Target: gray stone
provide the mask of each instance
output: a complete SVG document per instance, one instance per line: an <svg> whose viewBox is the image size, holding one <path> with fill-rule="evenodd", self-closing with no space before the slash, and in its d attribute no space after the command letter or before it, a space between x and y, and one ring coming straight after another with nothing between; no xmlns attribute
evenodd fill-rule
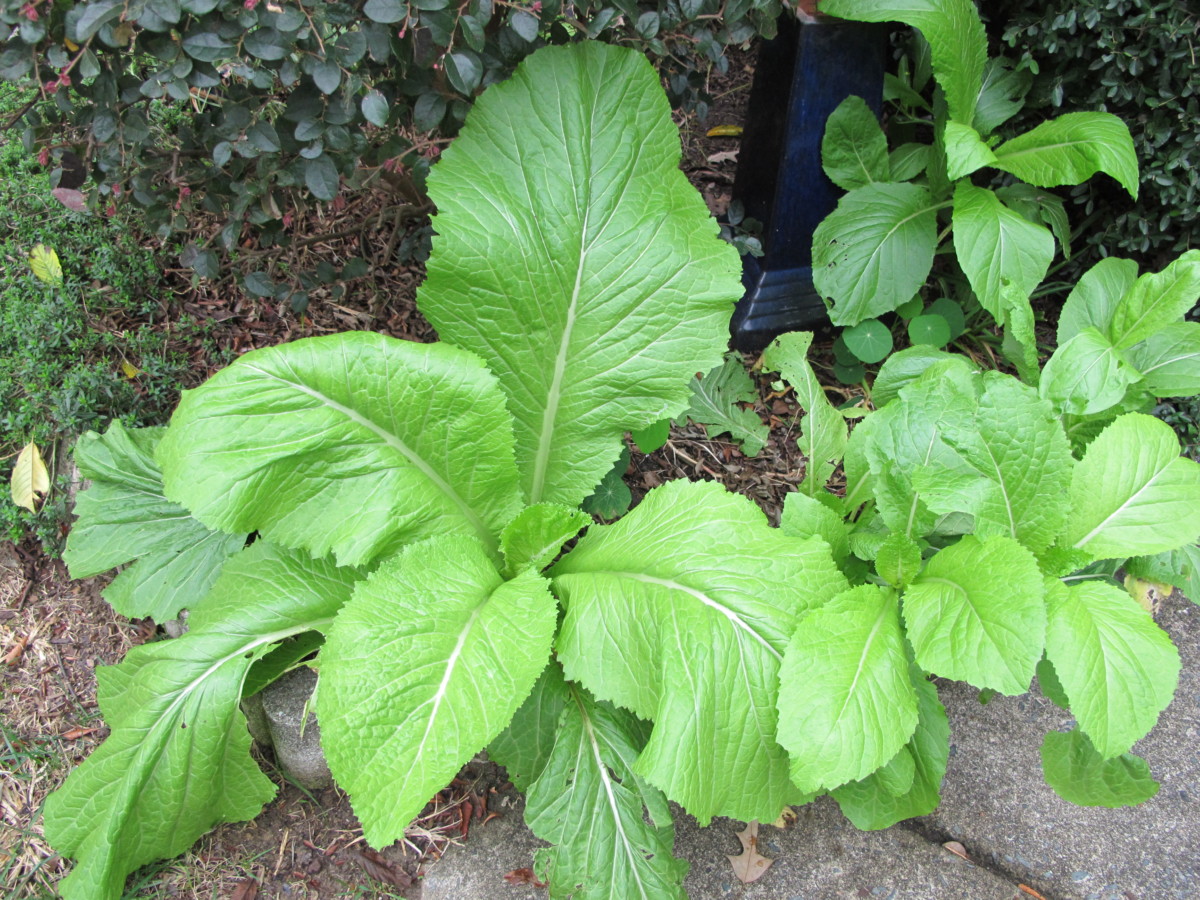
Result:
<svg viewBox="0 0 1200 900"><path fill-rule="evenodd" d="M1163 714L1156 728L1132 749L1146 760L1161 787L1156 796L1140 806L1126 809L1080 808L1061 799L1043 782L1039 750L1043 736L1049 730L1067 730L1073 719L1037 693L1023 697L996 697L982 706L974 690L957 683L941 691L952 723L952 753L938 811L918 822L934 833L961 841L975 857L1056 900L1130 900L1181 900L1200 896L1200 609L1177 595L1164 601L1157 618L1181 651L1183 670L1173 703Z"/></svg>
<svg viewBox="0 0 1200 900"><path fill-rule="evenodd" d="M332 782L330 771L320 747L320 733L315 714L310 710L304 721L305 706L311 696L317 677L315 672L306 666L301 666L274 682L261 692L261 707L277 763L282 771L299 785L309 790L319 790L330 786Z"/></svg>

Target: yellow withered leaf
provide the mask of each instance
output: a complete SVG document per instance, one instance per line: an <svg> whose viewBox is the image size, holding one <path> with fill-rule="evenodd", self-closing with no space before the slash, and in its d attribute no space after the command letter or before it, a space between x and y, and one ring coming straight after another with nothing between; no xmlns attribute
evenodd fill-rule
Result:
<svg viewBox="0 0 1200 900"><path fill-rule="evenodd" d="M16 505L26 508L33 512L37 511L38 495L44 495L49 491L50 485L48 470L35 443L31 441L19 453L10 481L12 499Z"/></svg>
<svg viewBox="0 0 1200 900"><path fill-rule="evenodd" d="M63 274L60 262L55 250L38 243L29 253L28 262L33 273L43 283L54 285L61 285L63 281Z"/></svg>

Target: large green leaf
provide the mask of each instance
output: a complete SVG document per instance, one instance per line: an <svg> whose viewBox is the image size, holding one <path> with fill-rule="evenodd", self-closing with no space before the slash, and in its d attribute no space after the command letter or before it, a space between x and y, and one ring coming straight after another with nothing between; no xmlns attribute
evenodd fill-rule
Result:
<svg viewBox="0 0 1200 900"><path fill-rule="evenodd" d="M1057 418L1035 390L1008 376L993 372L983 375L983 387L973 424L964 431L955 429L948 438L964 459L978 471L985 481L973 491L974 500L956 508L975 515L975 534L982 538L998 534L1013 538L1037 553L1052 545L1064 522L1073 460L1068 442Z"/></svg>
<svg viewBox="0 0 1200 900"><path fill-rule="evenodd" d="M821 13L848 19L871 22L899 21L919 29L930 46L934 75L945 93L951 118L967 126L972 124L981 88L987 48L987 37L974 4L969 0L821 0Z"/></svg>
<svg viewBox="0 0 1200 900"><path fill-rule="evenodd" d="M1040 751L1046 783L1062 798L1077 805L1116 808L1138 805L1154 796L1159 788L1144 760L1128 752L1112 759L1104 759L1093 747L1085 734L1076 729L1066 733L1052 732L1046 735Z"/></svg>
<svg viewBox="0 0 1200 900"><path fill-rule="evenodd" d="M907 790L897 794L883 772L875 773L862 780L845 784L832 792L843 813L859 829L876 830L888 827L905 819L930 813L936 808L940 800L940 788L948 763L950 727L944 708L939 701L935 686L914 665L912 677L917 692L919 717L916 732L896 756L906 755L914 764L912 780Z"/></svg>
<svg viewBox="0 0 1200 900"><path fill-rule="evenodd" d="M893 591L873 585L864 585L839 594L826 605L803 616L788 645L780 671L778 740L791 754L791 780L803 791L810 794L861 779L887 763L909 740L917 724L917 695L910 678L897 597Z"/></svg>
<svg viewBox="0 0 1200 900"><path fill-rule="evenodd" d="M993 163L995 159L993 153L974 128L950 120L946 125L944 139L947 162L947 177L954 181Z"/></svg>
<svg viewBox="0 0 1200 900"><path fill-rule="evenodd" d="M595 700L578 685L565 684L560 672L555 680L562 705L551 750L538 777L528 791L525 820L536 836L556 846L537 853L535 866L540 877L549 883L550 898L605 898L613 900L687 900L681 885L689 864L672 856L674 830L665 796L634 772L634 764L646 738L647 727L630 713Z"/></svg>
<svg viewBox="0 0 1200 900"><path fill-rule="evenodd" d="M1138 264L1132 260L1111 257L1099 261L1082 276L1066 300L1060 314L1057 330L1057 344L1061 346L1088 327L1093 327L1103 334L1108 334L1117 306L1138 278Z"/></svg>
<svg viewBox="0 0 1200 900"><path fill-rule="evenodd" d="M112 733L45 803L46 837L60 854L77 859L73 872L59 887L65 900L116 900L122 896L126 875L147 862L180 854L217 823L253 818L274 794L274 787L250 756L250 737L239 704L246 671L278 641L298 633L327 629L338 609L349 597L358 573L259 541L227 562L207 601L191 615L189 632L179 639L134 647L119 666L97 669L99 704Z"/></svg>
<svg viewBox="0 0 1200 900"><path fill-rule="evenodd" d="M1101 170L1113 177L1136 199L1139 185L1137 158L1128 127L1116 115L1100 112L1078 112L1066 114L1040 124L1031 130L996 147L994 166L1038 187L1080 184Z"/></svg>
<svg viewBox="0 0 1200 900"><path fill-rule="evenodd" d="M1016 696L1027 691L1042 653L1045 624L1044 587L1035 557L1025 548L1009 537L992 537L983 541L968 535L933 557L905 593L903 608L908 637L921 667L943 677L965 680L974 686Z"/></svg>
<svg viewBox="0 0 1200 900"><path fill-rule="evenodd" d="M567 675L601 697L655 723L651 737L633 769L705 823L714 815L773 821L782 806L800 795L788 778L788 756L776 741L778 674L784 651L800 616L848 588L823 541L791 538L770 527L755 504L712 483L673 482L649 492L638 507L615 524L593 528L553 570L555 588L567 611L556 646Z"/></svg>
<svg viewBox="0 0 1200 900"><path fill-rule="evenodd" d="M1168 425L1148 415L1132 413L1119 417L1093 440L1074 471L1070 493L1070 512L1065 527L1063 545L1087 551L1095 559L1114 558L1159 553L1194 543L1200 534L1200 465L1179 455L1178 439Z"/></svg>
<svg viewBox="0 0 1200 900"><path fill-rule="evenodd" d="M891 166L888 156L887 141L876 117L861 97L851 95L841 102L827 120L821 145L822 167L831 181L846 191L872 183L890 181Z"/></svg>
<svg viewBox="0 0 1200 900"><path fill-rule="evenodd" d="M953 239L958 260L980 302L1000 324L1008 324L1010 313L1008 308L1018 303L1027 305L1029 296L1044 277L1054 254L1055 244L1050 231L1006 207L992 191L976 187L965 181L958 184L954 192Z"/></svg>
<svg viewBox="0 0 1200 900"><path fill-rule="evenodd" d="M1128 360L1142 375L1146 389L1158 397L1187 397L1200 393L1200 323L1188 321L1172 323L1131 348L1125 353Z"/></svg>
<svg viewBox="0 0 1200 900"><path fill-rule="evenodd" d="M815 287L822 296L833 299L830 315L834 325L849 326L893 310L911 299L924 283L930 271L937 242L937 208L926 189L912 184L873 184L849 192L840 199L836 210L823 220L813 234L813 274Z"/></svg>
<svg viewBox="0 0 1200 900"><path fill-rule="evenodd" d="M1146 339L1164 327L1177 321L1195 305L1200 296L1200 250L1191 250L1179 257L1158 273L1149 273L1140 277L1121 299L1115 310L1109 329L1109 335L1118 348L1128 348Z"/></svg>
<svg viewBox="0 0 1200 900"><path fill-rule="evenodd" d="M332 628L319 658L321 681L316 710L322 726L322 744L335 780L346 790L369 843L379 848L396 841L430 798L450 781L464 764L507 726L546 666L556 621L556 606L547 582L531 568L504 582L479 542L467 536L443 535L407 547L360 584Z"/></svg>
<svg viewBox="0 0 1200 900"><path fill-rule="evenodd" d="M149 616L159 622L173 618L184 608L194 610L215 581L225 560L245 545L246 534L215 533L163 495L162 474L152 455L165 429L157 428L127 430L116 420L104 435L89 431L76 442L74 456L81 475L92 483L78 495L74 512L78 518L68 538L64 559L73 578L89 577L135 560L102 593L119 614L136 618Z"/></svg>
<svg viewBox="0 0 1200 900"><path fill-rule="evenodd" d="M474 355L443 344L421 345L361 331L299 341L248 353L195 390L186 391L158 450L168 497L181 503L208 526L235 531L257 530L280 544L309 549L315 556L335 552L342 562L359 563L393 551L408 541L446 531L473 534L495 550L499 530L520 509L510 421L497 383Z"/></svg>
<svg viewBox="0 0 1200 900"><path fill-rule="evenodd" d="M806 414L799 424L797 444L806 461L804 477L799 488L811 496L818 496L844 455L848 437L846 422L841 412L830 403L807 358L812 339L812 332L792 332L779 337L763 352L762 363L764 369L778 371L784 380L793 387L795 398Z"/></svg>
<svg viewBox="0 0 1200 900"><path fill-rule="evenodd" d="M1179 655L1167 634L1155 624L1152 617L1126 591L1091 580L1068 586L1053 581L1047 592L1048 619L1046 637L1046 653L1070 702L1071 711L1099 754L1105 759L1125 753L1154 726L1160 712L1171 702L1180 669Z"/></svg>
<svg viewBox="0 0 1200 900"><path fill-rule="evenodd" d="M509 80L490 86L473 107L466 125L429 176L429 192L438 208L434 249L418 304L446 340L481 355L501 379L515 423L518 463L527 499L577 505L602 478L618 455L622 433L684 411L691 375L720 365L732 303L742 294L738 253L720 239L703 201L678 168L681 144L656 73L640 53L594 42L544 49L529 57Z"/></svg>
<svg viewBox="0 0 1200 900"><path fill-rule="evenodd" d="M1102 412L1118 404L1124 397L1129 386L1138 380L1139 372L1130 365L1125 356L1106 336L1092 326L1087 326L1064 343L1060 344L1045 365L1038 388L1041 395L1060 413L1086 415Z"/></svg>

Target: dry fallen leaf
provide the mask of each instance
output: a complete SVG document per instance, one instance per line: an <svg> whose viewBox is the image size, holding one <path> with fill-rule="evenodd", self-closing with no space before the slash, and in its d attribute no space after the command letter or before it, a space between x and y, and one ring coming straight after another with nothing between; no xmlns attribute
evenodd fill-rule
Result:
<svg viewBox="0 0 1200 900"><path fill-rule="evenodd" d="M69 740L76 740L87 735L97 732L100 729L96 727L83 728L85 727L77 726L70 729L66 732L62 734L62 738Z"/></svg>
<svg viewBox="0 0 1200 900"><path fill-rule="evenodd" d="M737 148L732 150L715 152L707 157L707 163L715 165L725 162L737 162L739 153Z"/></svg>
<svg viewBox="0 0 1200 900"><path fill-rule="evenodd" d="M791 826L797 820L798 815L794 809L789 806L785 806L781 812L779 817L772 823L772 826L781 829L785 829Z"/></svg>
<svg viewBox="0 0 1200 900"><path fill-rule="evenodd" d="M744 847L742 854L728 856L736 876L744 883L750 883L761 877L775 860L761 856L757 850L759 822L751 821L743 831L736 834Z"/></svg>
<svg viewBox="0 0 1200 900"><path fill-rule="evenodd" d="M379 882L403 888L411 886L412 878L405 872L397 867L381 854L373 850L365 849L356 852L355 856L357 860L369 876Z"/></svg>
<svg viewBox="0 0 1200 900"><path fill-rule="evenodd" d="M37 495L48 493L50 486L48 470L35 443L31 441L19 452L10 480L11 493L14 504L27 508L30 512L37 512Z"/></svg>
<svg viewBox="0 0 1200 900"><path fill-rule="evenodd" d="M512 870L503 876L506 882L513 885L527 884L537 888L543 888L548 886L548 883L539 881L531 868L526 867Z"/></svg>
<svg viewBox="0 0 1200 900"><path fill-rule="evenodd" d="M21 637L17 637L13 646L4 656L4 663L11 667L17 665L22 655L32 636L32 634Z"/></svg>
<svg viewBox="0 0 1200 900"><path fill-rule="evenodd" d="M948 841L943 844L943 848L969 862L972 862L963 844L957 841Z"/></svg>
<svg viewBox="0 0 1200 900"><path fill-rule="evenodd" d="M259 887L258 881L253 878L245 878L238 882L231 895L231 900L255 900Z"/></svg>

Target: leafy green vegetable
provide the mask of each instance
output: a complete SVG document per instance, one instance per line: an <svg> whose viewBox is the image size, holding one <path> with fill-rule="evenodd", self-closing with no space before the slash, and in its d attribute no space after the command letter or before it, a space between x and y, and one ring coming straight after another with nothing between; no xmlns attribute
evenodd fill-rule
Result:
<svg viewBox="0 0 1200 900"><path fill-rule="evenodd" d="M547 567L557 557L565 543L574 537L591 522L590 518L579 510L552 504L543 503L527 507L502 531L500 540L505 562L505 574L511 577L529 567L539 571Z"/></svg>
<svg viewBox="0 0 1200 900"><path fill-rule="evenodd" d="M806 467L801 489L811 496L818 496L835 467L845 454L847 431L843 414L832 406L806 357L812 339L811 332L795 332L778 337L764 352L762 362L764 369L778 371L786 382L792 386L796 400L806 414L800 425L797 443L806 460Z"/></svg>
<svg viewBox="0 0 1200 900"><path fill-rule="evenodd" d="M150 617L160 622L176 617L182 609L196 609L220 573L223 561L244 547L247 535L212 532L180 506L163 497L162 475L152 455L165 429L151 428L128 430L115 421L103 436L90 431L77 442L74 455L81 475L91 480L91 488L79 495L75 511L80 520L69 536L64 558L73 578L86 578L134 560L102 593L117 612L133 618Z"/></svg>
<svg viewBox="0 0 1200 900"><path fill-rule="evenodd" d="M1011 695L1027 691L1042 652L1045 623L1042 577L1032 554L1011 538L996 536L983 541L968 535L934 556L904 594L903 605L907 634L919 664L929 671Z"/></svg>
<svg viewBox="0 0 1200 900"><path fill-rule="evenodd" d="M1167 424L1144 414L1127 414L1116 419L1090 445L1074 471L1070 491L1070 512L1065 525L1064 542L1071 547L1087 551L1095 559L1159 553L1194 543L1200 535L1200 464L1180 457L1177 439Z"/></svg>
<svg viewBox="0 0 1200 900"><path fill-rule="evenodd" d="M556 620L556 605L545 580L528 569L505 582L480 544L469 537L445 535L409 546L360 584L332 627L320 657L321 684L316 711L323 725L322 744L335 779L345 788L370 844L383 847L398 839L427 801L482 747L505 728L546 665ZM437 616L427 614L436 605Z"/></svg>
<svg viewBox="0 0 1200 900"><path fill-rule="evenodd" d="M327 629L359 577L358 573L259 541L226 562L209 598L189 618L190 630L180 639L134 647L120 665L98 669L98 700L112 734L46 802L44 817L47 837L61 853L77 858L76 867L58 887L66 900L121 896L127 873L154 859L179 855L217 823L252 818L274 796L274 787L250 756L250 738L239 704L246 671L278 641L301 632Z"/></svg>
<svg viewBox="0 0 1200 900"><path fill-rule="evenodd" d="M889 761L910 738L917 724L917 694L910 679L896 593L873 585L866 585L842 593L801 619L789 642L780 672L779 707L786 711L779 723L779 742L790 752L792 781L803 791L813 793L863 778Z"/></svg>
<svg viewBox="0 0 1200 900"><path fill-rule="evenodd" d="M168 498L187 506L196 518L213 528L242 531L257 530L270 540L322 555L333 551L344 563L357 564L391 553L407 542L447 530L473 535L495 550L497 532L520 508L509 421L496 380L473 355L444 344L420 345L362 332L302 340L248 353L184 396L157 450Z"/></svg>
<svg viewBox="0 0 1200 900"><path fill-rule="evenodd" d="M752 408L747 409L737 404L757 402L758 392L753 380L746 371L738 355L732 354L720 365L701 377L690 382L692 392L690 404L684 414L694 422L707 426L710 437L728 433L742 445L743 452L748 456L757 456L765 446L770 431Z"/></svg>
<svg viewBox="0 0 1200 900"><path fill-rule="evenodd" d="M1080 727L1104 760L1124 753L1150 730L1173 696L1180 666L1178 653L1169 638L1125 591L1102 583L1084 581L1068 587L1057 581L1047 593L1048 613L1046 652Z"/></svg>
<svg viewBox="0 0 1200 900"><path fill-rule="evenodd" d="M681 883L689 868L688 863L673 857L674 832L665 796L636 774L633 767L646 737L646 727L636 717L607 703L596 702L580 687L566 684L560 674L551 681L561 693L562 712L553 746L536 781L529 787L526 820L535 835L557 846L537 852L536 867L539 875L550 883L550 897L576 897L581 884L597 896L658 900L664 898L686 899Z"/></svg>
<svg viewBox="0 0 1200 900"><path fill-rule="evenodd" d="M995 149L996 167L1040 187L1079 184L1101 171L1113 176L1135 200L1138 194L1138 169L1137 158L1127 126L1114 114L1096 112L1067 113L1038 125L1030 131L1009 140Z"/></svg>
<svg viewBox="0 0 1200 900"><path fill-rule="evenodd" d="M843 813L856 827L866 830L882 829L908 818L927 814L935 809L940 799L940 788L948 762L950 729L944 708L938 699L936 687L914 666L911 671L917 694L919 718L915 733L887 767L891 769L896 760L906 758L913 763L913 774L909 787L898 794L892 781L894 774L880 770L860 781L848 783L831 791Z"/></svg>
<svg viewBox="0 0 1200 900"><path fill-rule="evenodd" d="M1149 768L1143 759L1128 753L1109 759L1102 758L1080 730L1065 733L1053 732L1047 734L1041 748L1041 755L1046 781L1060 797L1078 805L1117 808L1137 805L1151 798L1158 792L1159 784L1151 777Z"/></svg>
<svg viewBox="0 0 1200 900"><path fill-rule="evenodd" d="M822 143L822 167L832 182L846 191L873 183L892 180L886 140L876 117L862 98L851 95L839 104L827 121L825 134Z"/></svg>
<svg viewBox="0 0 1200 900"><path fill-rule="evenodd" d="M713 238L719 233L703 201L679 169L680 142L656 73L643 56L589 43L574 47L548 47L534 55L507 81L491 86L429 177L429 193L436 205L434 249L417 303L444 340L478 354L500 379L514 423L522 489L528 502L550 501L575 506L592 491L618 455L622 434L683 412L688 402L687 378L719 364L733 302L742 294L739 257L731 246ZM539 109L537 127L514 129L514 123L529 121L530 108ZM487 186L488 202L479 202L479 186Z"/></svg>
<svg viewBox="0 0 1200 900"><path fill-rule="evenodd" d="M849 587L821 541L789 538L768 527L764 516L751 502L710 483L673 482L649 492L631 513L611 526L595 527L551 571L555 589L567 612L555 646L568 678L580 682L596 695L655 723L650 738L633 769L705 823L714 815L771 820L799 792L788 780L788 757L776 742L778 670L799 616ZM713 545L721 548L719 556L703 552Z"/></svg>
<svg viewBox="0 0 1200 900"><path fill-rule="evenodd" d="M853 190L840 199L836 210L820 223L813 236L813 278L818 293L834 299L829 315L835 325L851 326L894 309L917 293L930 271L937 242L936 205L925 188L914 184L874 184Z"/></svg>

